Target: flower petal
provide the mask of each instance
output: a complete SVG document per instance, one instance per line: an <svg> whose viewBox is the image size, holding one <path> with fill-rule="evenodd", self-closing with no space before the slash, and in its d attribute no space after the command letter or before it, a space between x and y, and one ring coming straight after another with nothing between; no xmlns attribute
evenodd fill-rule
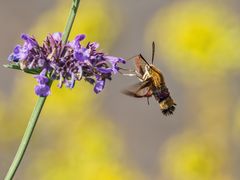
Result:
<svg viewBox="0 0 240 180"><path fill-rule="evenodd" d="M28 54L28 49L25 47L23 47L19 45L17 45L14 49L12 54L10 54L10 56L8 58L9 62L10 61L18 62L19 60L23 60L27 58Z"/></svg>
<svg viewBox="0 0 240 180"><path fill-rule="evenodd" d="M52 34L53 39L56 41L60 42L62 39L62 33L58 32L56 32Z"/></svg>
<svg viewBox="0 0 240 180"><path fill-rule="evenodd" d="M36 40L32 37L26 34L22 34L21 37L27 44L29 48L32 48L38 46L38 44Z"/></svg>
<svg viewBox="0 0 240 180"><path fill-rule="evenodd" d="M89 59L90 55L90 49L85 48L81 48L77 51L75 51L74 56L77 60L82 61Z"/></svg>
<svg viewBox="0 0 240 180"><path fill-rule="evenodd" d="M98 71L102 73L107 74L113 72L113 69L111 68L105 68L101 67L96 69L98 70Z"/></svg>
<svg viewBox="0 0 240 180"><path fill-rule="evenodd" d="M76 36L74 40L68 44L72 47L72 48L77 49L81 48L80 41L84 40L86 36L83 34L79 34L81 35Z"/></svg>
<svg viewBox="0 0 240 180"><path fill-rule="evenodd" d="M44 84L37 84L39 85L35 86L35 92L38 96L45 97L49 95L50 93L50 87L48 85Z"/></svg>
<svg viewBox="0 0 240 180"><path fill-rule="evenodd" d="M105 85L105 81L103 80L98 80L95 85L94 88L94 92L97 94L102 91Z"/></svg>
<svg viewBox="0 0 240 180"><path fill-rule="evenodd" d="M42 71L39 75L35 75L34 78L36 78L37 82L42 85L46 84L50 81L49 80L45 75L47 70L45 69L43 70Z"/></svg>

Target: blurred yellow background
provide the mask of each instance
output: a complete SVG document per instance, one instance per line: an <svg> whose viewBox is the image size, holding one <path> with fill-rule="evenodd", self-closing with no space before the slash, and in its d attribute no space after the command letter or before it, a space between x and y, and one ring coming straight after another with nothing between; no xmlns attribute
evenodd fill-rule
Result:
<svg viewBox="0 0 240 180"><path fill-rule="evenodd" d="M176 111L172 117L164 117L159 109L159 105L152 99L149 107L145 100L129 98L121 94L122 90L138 80L119 75L106 84L104 91L97 96L88 83L81 82L72 90L64 88L58 89L54 83L52 93L48 98L23 161L14 179L59 180L160 180L235 180L240 178L238 169L240 157L239 155L240 119L238 84L240 77L238 73L240 66L240 2L232 0L192 1L142 0L121 1L113 0L82 0L79 10L70 38L82 33L88 35L84 43L91 41L96 41L100 43L100 48L112 55L128 58L141 52L147 60L151 58L151 43L155 40L156 50L155 65L160 68L164 75L172 96L177 103ZM21 43L19 36L21 32L27 32L34 35L40 42L49 33L60 31L64 29L70 6L70 1L59 0L51 1L44 0L37 2L26 0L19 2L7 2L0 0L0 22L4 25L1 31L0 55L2 59L1 64L7 64L7 57L16 43ZM4 177L17 149L26 126L27 122L37 98L34 93L35 80L29 75L2 68L0 81L1 85L0 118L0 180Z"/></svg>

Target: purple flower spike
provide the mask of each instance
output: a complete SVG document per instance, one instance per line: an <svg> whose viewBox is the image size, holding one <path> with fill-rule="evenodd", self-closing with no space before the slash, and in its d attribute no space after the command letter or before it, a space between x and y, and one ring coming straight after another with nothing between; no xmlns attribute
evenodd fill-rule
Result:
<svg viewBox="0 0 240 180"><path fill-rule="evenodd" d="M118 64L126 62L121 58L106 55L102 52L98 51L99 44L95 42L90 42L85 46L80 43L86 38L84 34L77 35L74 40L65 44L62 41L62 33L58 33L49 34L44 41L41 47L34 37L24 34L21 36L24 41L24 45L17 45L9 56L8 60L16 65L17 64L20 68L26 72L42 72L39 74L34 76L39 84L35 88L35 93L39 96L48 96L50 93L49 81L57 80L59 88L63 87L74 88L75 83L83 79L94 85L94 89L95 93L99 93L104 89L106 80L112 80L112 75L117 73L119 69Z"/></svg>

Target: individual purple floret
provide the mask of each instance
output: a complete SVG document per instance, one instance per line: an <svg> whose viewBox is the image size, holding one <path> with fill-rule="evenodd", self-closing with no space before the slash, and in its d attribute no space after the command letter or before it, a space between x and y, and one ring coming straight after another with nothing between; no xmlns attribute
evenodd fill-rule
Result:
<svg viewBox="0 0 240 180"><path fill-rule="evenodd" d="M35 93L39 96L48 96L50 93L50 88L48 84L49 80L46 76L46 71L47 73L46 69L42 69L44 70L38 75L36 75L35 74L34 79L35 77L38 83L37 87L36 85L35 88Z"/></svg>
<svg viewBox="0 0 240 180"><path fill-rule="evenodd" d="M30 54L30 52L33 48L38 47L38 43L37 42L34 38L29 36L30 35L23 34L22 33L21 38L25 41L23 45L24 46L18 45L14 48L13 53L9 56L8 60L11 61L18 62L19 60L26 59Z"/></svg>
<svg viewBox="0 0 240 180"><path fill-rule="evenodd" d="M55 33L53 34L49 34L44 41L42 46L40 46L34 37L24 34L20 37L24 40L24 45L17 45L8 59L11 63L17 65L23 71L37 74L39 75L34 76L39 84L35 88L35 93L39 96L48 96L50 93L49 83L54 80L58 80L58 87L62 87L64 85L69 88L73 88L75 84L75 81L79 81L83 78L88 82L94 85L95 94L101 92L104 88L106 79L111 80L113 74L115 74L119 71L118 63L125 63L124 59L107 55L97 50L99 44L95 42L89 43L85 46L80 43L86 38L83 34L76 36L74 40L65 44L62 41L62 33Z"/></svg>

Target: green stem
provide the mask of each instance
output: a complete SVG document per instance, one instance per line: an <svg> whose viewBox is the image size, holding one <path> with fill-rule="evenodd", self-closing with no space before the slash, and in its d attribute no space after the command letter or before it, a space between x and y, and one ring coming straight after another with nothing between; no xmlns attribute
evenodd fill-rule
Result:
<svg viewBox="0 0 240 180"><path fill-rule="evenodd" d="M19 146L18 150L12 163L6 176L4 180L9 180L13 179L14 176L18 167L19 166L28 145L34 129L43 106L46 99L46 97L39 97L38 101L37 102L33 111L26 129L20 145Z"/></svg>
<svg viewBox="0 0 240 180"><path fill-rule="evenodd" d="M40 115L42 109L47 97L39 97L35 106L24 134L21 142L18 149L13 161L4 179L5 180L12 180L20 164L28 145L32 135L38 119ZM73 0L70 12L65 29L64 30L62 40L64 44L67 42L73 23L79 6L80 0ZM49 86L50 87L51 87L52 81L50 81Z"/></svg>
<svg viewBox="0 0 240 180"><path fill-rule="evenodd" d="M77 13L80 1L81 0L73 0L71 9L69 15L67 23L65 28L64 31L62 39L64 44L67 42L70 32L72 28L73 23L76 16L76 12Z"/></svg>

